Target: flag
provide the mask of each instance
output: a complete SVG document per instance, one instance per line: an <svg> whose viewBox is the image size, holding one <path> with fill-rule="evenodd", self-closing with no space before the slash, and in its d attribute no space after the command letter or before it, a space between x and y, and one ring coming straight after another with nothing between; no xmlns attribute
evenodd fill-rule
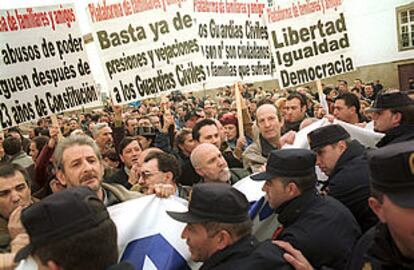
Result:
<svg viewBox="0 0 414 270"><path fill-rule="evenodd" d="M184 212L188 210L186 201L175 196L165 199L158 198L154 195L144 196L144 197L124 202L108 208L111 217L116 225L118 234L118 249L120 253L120 261L127 261L133 264L136 269L152 270L153 269L177 270L198 269L199 265L190 260L190 253L184 239L181 239L181 234L186 224L178 222L169 217L166 212L167 210Z"/></svg>

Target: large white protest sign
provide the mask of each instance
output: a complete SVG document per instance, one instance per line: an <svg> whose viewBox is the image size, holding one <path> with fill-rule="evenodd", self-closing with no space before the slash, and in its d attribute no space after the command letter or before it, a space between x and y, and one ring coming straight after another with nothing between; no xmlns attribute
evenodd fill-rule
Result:
<svg viewBox="0 0 414 270"><path fill-rule="evenodd" d="M262 17L266 2L263 0L258 1L240 0L235 1L193 0L193 9L197 19L198 31L202 50L206 60L205 65L208 75L210 76L208 85L216 85L220 83L230 83L240 81L250 82L268 80L272 79L271 58L267 30Z"/></svg>
<svg viewBox="0 0 414 270"><path fill-rule="evenodd" d="M111 217L116 224L118 235L118 246L120 254L120 260L125 260L130 262L134 265L135 269L164 269L168 270L179 269L198 269L199 265L190 260L190 255L185 240L181 239L181 233L186 224L175 221L167 215L166 210L172 211L183 212L187 211L187 202L177 197L171 197L167 199L161 199L152 195L141 198L125 202L108 208Z"/></svg>
<svg viewBox="0 0 414 270"><path fill-rule="evenodd" d="M114 102L120 104L151 97L175 90L181 90L201 88L208 77L203 64L204 59L197 38L197 31L189 1L165 1L153 0L147 1L125 0L108 4L104 1L97 3L90 3L87 10L93 29L93 33L110 91Z"/></svg>
<svg viewBox="0 0 414 270"><path fill-rule="evenodd" d="M100 100L96 90L80 33L74 6L70 5L53 6L7 10L0 10L0 130L53 114L75 109Z"/></svg>
<svg viewBox="0 0 414 270"><path fill-rule="evenodd" d="M288 87L305 83L349 72L354 70L354 61L352 57L351 45L349 40L347 25L342 6L342 1L326 0L314 0L310 1L290 0L278 1L276 6L266 9L265 17L269 33L269 37L277 71L276 71L281 87Z"/></svg>

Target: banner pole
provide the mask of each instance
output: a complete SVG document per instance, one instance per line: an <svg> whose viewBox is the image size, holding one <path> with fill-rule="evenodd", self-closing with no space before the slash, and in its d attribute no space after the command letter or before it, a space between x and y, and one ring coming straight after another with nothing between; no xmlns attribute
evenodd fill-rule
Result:
<svg viewBox="0 0 414 270"><path fill-rule="evenodd" d="M235 95L237 111L238 126L239 134L239 138L244 137L244 130L243 123L242 112L241 95L239 87L239 83L235 83Z"/></svg>

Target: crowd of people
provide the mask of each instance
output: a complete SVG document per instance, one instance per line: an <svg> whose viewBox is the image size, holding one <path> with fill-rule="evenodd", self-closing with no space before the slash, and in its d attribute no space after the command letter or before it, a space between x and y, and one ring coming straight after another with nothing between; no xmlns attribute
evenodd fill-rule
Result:
<svg viewBox="0 0 414 270"><path fill-rule="evenodd" d="M412 92L384 88L379 82L365 83L356 78L352 87L344 80L339 80L336 85L325 85L322 92L328 106L320 101L316 90L303 87L279 90L267 90L247 84L240 85L241 107L236 107L234 87L223 88L213 97L205 96L200 98L190 93L175 92L159 99L141 101L139 106L112 105L88 113L78 112L41 119L23 131L18 126L0 132L0 269L13 269L21 260L30 256L41 269L132 269L127 262L118 263L117 234L106 207L151 194L161 197L177 196L189 201L188 213L167 212L173 219L186 224L182 236L186 241L193 260L203 263L201 269L344 269L414 269L414 99ZM279 226L270 229L269 241L258 241L252 232L252 218L249 214L249 203L244 195L231 185L247 177L262 183L269 207L276 213ZM349 134L335 119L384 134L374 149L369 149ZM324 117L332 124L312 130L307 136L310 149L283 149L284 144L293 144L297 132ZM318 181L315 165L329 178L325 182Z"/></svg>

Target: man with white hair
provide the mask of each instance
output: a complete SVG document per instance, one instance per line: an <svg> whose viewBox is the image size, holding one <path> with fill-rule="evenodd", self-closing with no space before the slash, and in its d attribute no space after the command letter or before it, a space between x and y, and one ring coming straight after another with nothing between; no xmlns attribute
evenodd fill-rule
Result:
<svg viewBox="0 0 414 270"><path fill-rule="evenodd" d="M238 168L233 168L229 169L227 163L222 154L216 146L210 143L202 143L195 148L192 152L190 158L192 164L195 169L196 173L200 175L203 182L226 182L232 185L241 179L248 176L249 174L246 170Z"/></svg>
<svg viewBox="0 0 414 270"><path fill-rule="evenodd" d="M99 123L94 126L94 127L92 131L93 138L98 146L101 152L102 152L106 149L112 144L113 140L112 134L112 130L109 126L108 123Z"/></svg>

